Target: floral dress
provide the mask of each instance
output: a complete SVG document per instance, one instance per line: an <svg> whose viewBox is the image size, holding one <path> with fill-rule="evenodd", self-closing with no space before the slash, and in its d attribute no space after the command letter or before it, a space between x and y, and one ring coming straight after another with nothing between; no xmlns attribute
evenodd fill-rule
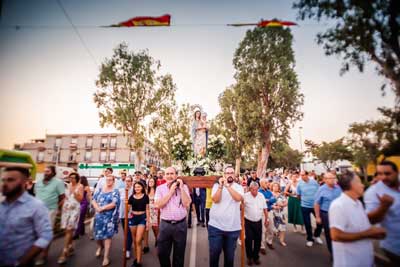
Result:
<svg viewBox="0 0 400 267"><path fill-rule="evenodd" d="M64 229L75 229L79 226L78 225L80 214L80 202L73 196L73 192L71 192L70 187L69 185L67 189L65 192L65 198L64 203L62 208L61 223L61 228ZM76 185L75 192L76 192L79 187L77 186Z"/></svg>
<svg viewBox="0 0 400 267"><path fill-rule="evenodd" d="M155 206L154 194L151 198L149 195L149 200L150 218L150 222L152 226L158 226L158 210Z"/></svg>
<svg viewBox="0 0 400 267"><path fill-rule="evenodd" d="M282 232L286 231L286 220L284 212L284 208L279 205L282 205L286 200L286 199L281 193L280 195L276 197L276 202L274 206L276 206L272 209L273 219L273 231L276 232ZM277 206L279 206L279 208L274 208Z"/></svg>
<svg viewBox="0 0 400 267"><path fill-rule="evenodd" d="M95 240L102 240L112 238L114 234L118 233L119 208L120 204L120 195L118 189L114 189L113 191L104 193L102 192L102 188L94 194L93 198L100 208L101 207L107 205L111 203L115 203L115 208L98 213L96 213L94 221L94 236Z"/></svg>

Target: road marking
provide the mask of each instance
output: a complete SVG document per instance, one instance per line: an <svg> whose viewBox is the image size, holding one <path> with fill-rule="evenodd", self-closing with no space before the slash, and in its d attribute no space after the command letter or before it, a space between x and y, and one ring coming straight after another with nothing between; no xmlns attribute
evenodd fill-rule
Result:
<svg viewBox="0 0 400 267"><path fill-rule="evenodd" d="M197 220L193 218L192 231L191 245L190 254L190 258L189 267L194 267L196 266L196 262L197 238Z"/></svg>

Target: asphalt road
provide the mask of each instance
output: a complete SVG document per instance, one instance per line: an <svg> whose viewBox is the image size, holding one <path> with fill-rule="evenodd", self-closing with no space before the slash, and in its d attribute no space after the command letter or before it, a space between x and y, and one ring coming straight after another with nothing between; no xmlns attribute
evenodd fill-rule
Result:
<svg viewBox="0 0 400 267"><path fill-rule="evenodd" d="M292 267L331 266L329 259L329 254L325 245L319 245L315 244L312 248L305 247L305 235L293 232L289 225L286 239L287 247L282 247L277 240L274 240L275 251L267 249L267 255L261 255L261 266L285 266ZM195 226L188 230L186 251L185 252L185 266L192 267L203 267L208 266L208 237L206 228ZM75 254L69 258L67 263L62 266L68 267L90 267L101 266L102 259L95 257L96 244L85 235L75 242ZM113 241L110 258L111 262L111 266L123 266L123 254L122 250L123 238L123 232L121 228L118 235L114 236ZM50 251L47 266L51 267L58 266L57 259L62 250L63 242L63 238L61 237L55 240L52 245ZM143 266L159 266L156 250L154 246L154 236L150 232L150 252L144 255L143 260ZM235 258L235 266L239 267L241 262L240 254L241 256L240 246L237 246ZM127 266L132 265L133 259L128 260ZM220 260L220 266L223 266L222 254Z"/></svg>

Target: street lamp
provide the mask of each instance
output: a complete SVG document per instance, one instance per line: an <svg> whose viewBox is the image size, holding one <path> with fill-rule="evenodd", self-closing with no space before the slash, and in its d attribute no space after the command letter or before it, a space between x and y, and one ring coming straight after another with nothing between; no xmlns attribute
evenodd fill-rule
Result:
<svg viewBox="0 0 400 267"><path fill-rule="evenodd" d="M301 126L299 127L299 131L300 147L300 151L302 155L302 159L300 165L300 170L303 170L303 164L302 164L304 156L303 153L303 146L302 135L302 131L303 127Z"/></svg>

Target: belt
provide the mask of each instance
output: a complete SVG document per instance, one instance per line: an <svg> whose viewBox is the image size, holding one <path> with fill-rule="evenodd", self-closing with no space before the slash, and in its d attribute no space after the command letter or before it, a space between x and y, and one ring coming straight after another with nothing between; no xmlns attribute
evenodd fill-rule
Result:
<svg viewBox="0 0 400 267"><path fill-rule="evenodd" d="M182 222L186 220L186 217L182 218L184 219L178 220L168 220L162 219L162 221L163 221L170 224L177 224Z"/></svg>

